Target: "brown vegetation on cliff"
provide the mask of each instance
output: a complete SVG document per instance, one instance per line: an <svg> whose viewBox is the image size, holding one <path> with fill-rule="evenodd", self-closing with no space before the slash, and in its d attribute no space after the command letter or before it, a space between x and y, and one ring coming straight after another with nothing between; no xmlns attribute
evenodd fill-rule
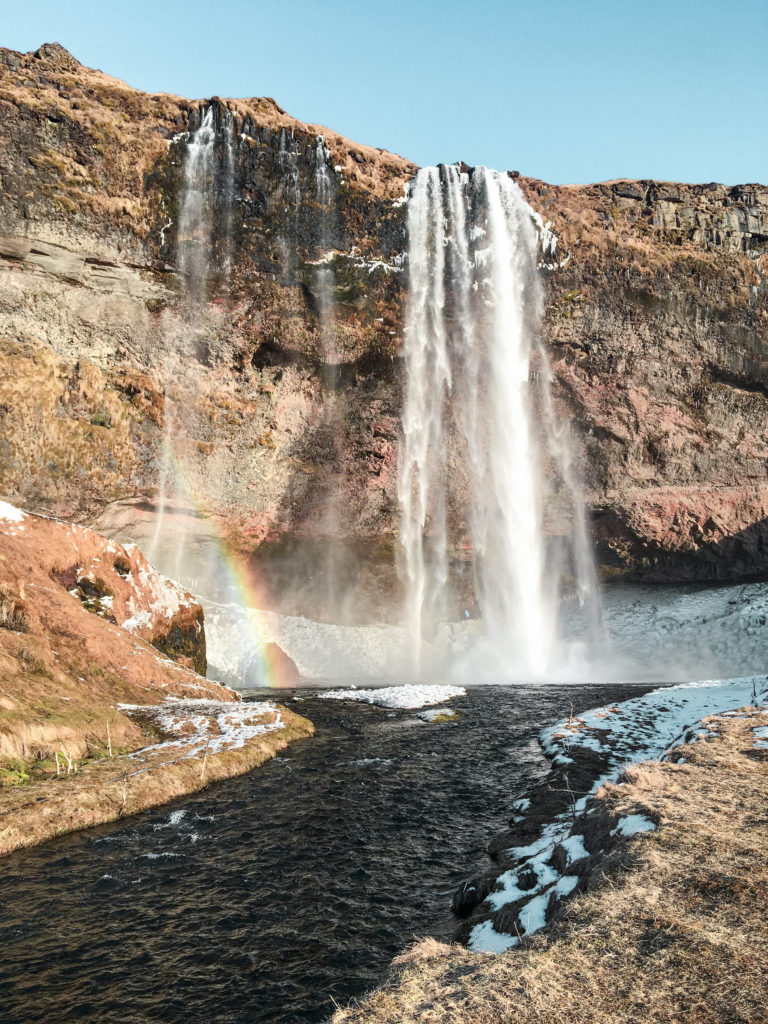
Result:
<svg viewBox="0 0 768 1024"><path fill-rule="evenodd" d="M679 763L648 763L629 768L622 785L608 787L599 794L607 815L641 813L660 821L658 830L622 844L593 872L593 891L568 902L564 919L547 934L535 936L504 954L477 954L428 939L396 959L390 981L355 1007L337 1010L332 1024L468 1024L589 1024L763 1024L768 1010L765 981L768 971L768 937L763 910L768 893L768 872L763 851L768 838L765 811L768 752L754 749L754 728L766 726L768 714L761 710L743 718L709 718L720 734L681 748Z"/></svg>
<svg viewBox="0 0 768 1024"><path fill-rule="evenodd" d="M381 581L396 590L397 476L405 289L406 209L399 201L415 165L289 117L270 99L189 101L175 96L146 94L82 65L58 46L45 46L28 55L0 49L0 155L4 233L0 238L0 364L29 383L0 399L7 430L0 448L0 485L10 499L92 522L108 502L155 500L160 476L163 415L184 425L181 458L197 502L243 556L274 564L280 551L306 542L335 544L350 565L362 549L372 557L350 603L364 617L374 615ZM582 186L555 186L515 175L529 202L557 237L557 250L541 254L546 303L543 332L556 378L553 395L585 447L584 475L605 570L655 579L732 578L768 570L768 455L762 427L768 414L768 192L765 186L618 181ZM186 139L210 106L217 129L217 162L225 168L224 148L232 147L234 207L214 210L208 294L191 331L179 252L179 209ZM317 261L333 272L334 326L324 334L319 316ZM317 201L317 135L326 138L333 189L327 209ZM565 527L560 508L548 509L548 529L555 535ZM32 452L52 455L50 474L33 466ZM287 610L319 614L322 597L307 602ZM42 415L30 396L40 390Z"/></svg>
<svg viewBox="0 0 768 1024"><path fill-rule="evenodd" d="M64 218L82 219L99 229L106 219L113 231L142 240L149 232L156 216L158 197L146 191L144 182L167 152L168 142L176 134L188 130L191 112L206 104L163 93L146 94L100 71L83 66L59 44L46 44L27 54L0 48L0 111L7 126L31 116L46 121L50 146L33 153L27 177L36 181L39 201ZM270 97L219 101L235 115L276 133L283 129L309 141L322 134L336 166L342 169L352 188L389 198L402 197L404 185L417 169L413 164L383 150L359 145L322 126L305 124L287 114ZM40 191L39 180L42 175L45 184Z"/></svg>
<svg viewBox="0 0 768 1024"><path fill-rule="evenodd" d="M276 724L275 711L266 705L240 705L237 693L205 676L205 645L202 608L188 593L153 570L136 547L123 547L81 527L27 514L0 502L0 854L63 832L110 820L201 787L208 782L249 770L295 738L311 734L311 724L285 710ZM171 708L183 708L189 699L204 700L196 715L211 719L202 744L183 725L178 735L165 736L148 714L137 715L124 705L159 705L171 698ZM247 723L250 706L257 724L270 727L227 742L218 739L230 707ZM171 740L173 747L155 746Z"/></svg>

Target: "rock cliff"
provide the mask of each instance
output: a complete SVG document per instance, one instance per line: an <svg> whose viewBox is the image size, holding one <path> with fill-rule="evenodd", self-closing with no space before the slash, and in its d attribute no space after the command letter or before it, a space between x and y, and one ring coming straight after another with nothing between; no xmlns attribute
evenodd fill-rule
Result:
<svg viewBox="0 0 768 1024"><path fill-rule="evenodd" d="M111 719L114 746L135 746L142 732L115 710L117 702L157 703L167 695L232 700L235 695L223 685L203 678L206 660L202 609L192 596L154 570L135 547L124 548L84 528L25 513L0 502L0 663L3 678L0 693L0 759L45 759L64 746L73 757L86 757L94 746L105 746L104 722Z"/></svg>
<svg viewBox="0 0 768 1024"><path fill-rule="evenodd" d="M83 527L30 514L0 501L0 855L68 831L116 819L197 790L212 781L249 771L297 737L311 735L312 724L289 711L265 702L241 702L234 690L204 677L205 647L202 608L188 592L155 571L135 547L123 547Z"/></svg>
<svg viewBox="0 0 768 1024"><path fill-rule="evenodd" d="M55 43L28 55L0 49L0 360L0 492L16 503L108 529L126 509L151 518L164 471L163 446L173 426L175 468L191 498L190 518L203 516L231 546L256 562L273 607L324 617L330 584L346 595L349 618L377 618L396 589L397 473L406 274L404 189L417 168L397 156L350 142L324 127L296 122L269 99L189 101L175 96L145 94L82 65ZM541 257L546 297L545 338L556 377L555 397L583 441L586 489L604 570L655 579L721 579L768 570L768 449L761 429L768 412L768 187L620 181L588 186L551 186L514 174L553 245ZM185 236L180 207L184 149L209 110L215 131L207 268L190 303L196 270L180 266L183 248L202 240ZM555 535L563 524L555 508L548 527ZM290 571L301 555L302 579Z"/></svg>

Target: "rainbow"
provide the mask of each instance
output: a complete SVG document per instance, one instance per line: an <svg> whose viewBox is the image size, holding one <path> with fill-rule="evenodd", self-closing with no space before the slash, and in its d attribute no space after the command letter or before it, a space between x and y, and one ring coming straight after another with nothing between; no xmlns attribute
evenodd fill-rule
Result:
<svg viewBox="0 0 768 1024"><path fill-rule="evenodd" d="M172 500L186 506L207 524L216 554L216 567L227 585L227 590L242 608L258 610L268 608L270 602L266 588L252 563L232 547L211 516L190 472L172 445L166 427L166 435L161 448L163 459L163 474L159 497L159 507L154 534L146 554L151 562L162 534L168 495L164 492L170 469L178 483L174 490ZM256 616L247 616L261 686L272 688L286 688L296 684L286 675L281 658L282 652L275 642L266 639Z"/></svg>

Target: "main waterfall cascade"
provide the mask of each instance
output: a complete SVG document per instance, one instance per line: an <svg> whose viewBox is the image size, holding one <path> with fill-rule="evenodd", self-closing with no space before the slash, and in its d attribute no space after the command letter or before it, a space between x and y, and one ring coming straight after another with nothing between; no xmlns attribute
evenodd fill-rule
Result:
<svg viewBox="0 0 768 1024"><path fill-rule="evenodd" d="M625 589L607 595L605 615L611 650L607 658L601 643L585 667L579 657L600 628L600 608L569 424L556 415L547 360L537 333L542 304L536 218L509 177L479 168L467 176L454 166L422 170L413 184L408 209L410 285L406 338L407 373L399 483L405 565L409 591L408 616L403 625L343 625L343 581L330 543L324 570L328 622L268 613L264 592L244 584L244 567L236 563L195 490L194 417L197 355L204 359L220 325L208 301L228 291L228 275L235 266L235 218L244 194L240 158L249 146L234 115L217 103L192 113L189 131L177 137L172 155L178 178L178 218L174 230L177 266L185 292L184 315L165 352L165 433L155 514L110 528L117 540L138 542L156 566L195 593L204 602L210 672L237 686L265 684L263 645L273 639L295 660L305 680L400 681L407 675L449 674L465 682L523 679L687 679L691 674L754 673L762 657L760 626L768 601L762 589L740 595L736 614L725 592L641 594ZM344 490L335 484L346 458L343 390L338 369L343 350L334 340L341 322L334 307L336 253L344 239L339 216L339 178L323 139L317 136L306 146L284 128L274 142L280 178L277 244L282 282L294 287L302 272L314 300L318 365L323 376L313 426L326 454L328 487L317 499L322 535L331 539L341 530Z"/></svg>
<svg viewBox="0 0 768 1024"><path fill-rule="evenodd" d="M543 305L537 269L538 236L531 211L516 183L507 175L480 167L463 174L456 165L421 169L413 183L408 205L409 296L405 338L406 390L402 421L404 438L399 481L402 541L408 585L407 616L411 671L417 676L436 668L434 644L441 623L460 616L481 618L482 639L471 654L472 670L494 681L547 678L573 670L579 644L564 642L560 621L561 581L567 572L580 610L582 637L588 637L599 620L599 600L576 469L565 428L557 422L550 392L550 369L537 333ZM545 509L554 501L571 522L562 543L547 542L544 527ZM471 561L471 591L452 595L451 570Z"/></svg>

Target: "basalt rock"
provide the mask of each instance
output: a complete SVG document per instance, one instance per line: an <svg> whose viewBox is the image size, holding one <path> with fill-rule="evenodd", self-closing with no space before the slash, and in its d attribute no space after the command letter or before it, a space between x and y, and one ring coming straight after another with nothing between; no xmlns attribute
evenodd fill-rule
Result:
<svg viewBox="0 0 768 1024"><path fill-rule="evenodd" d="M0 361L0 492L20 504L98 526L121 502L157 503L163 439L176 423L176 459L204 517L267 579L268 602L284 611L326 616L328 592L342 590L349 619L381 618L397 594L397 463L401 398L406 238L404 188L417 169L407 161L291 118L271 99L189 101L175 96L144 93L87 68L52 44L28 55L0 49ZM605 571L650 579L724 579L768 571L768 451L763 432L768 412L768 188L623 181L583 186L553 186L514 174L532 207L558 241L541 253L546 299L544 335L555 375L553 394L582 443L584 474L596 542ZM204 297L191 322L187 285L180 271L180 193L185 145L209 108L216 126L210 268ZM333 271L332 345L323 323L317 266ZM316 179L319 135L328 154L331 202L319 203ZM457 577L466 567L462 524L451 517ZM549 508L546 528L555 536L567 526L567 511ZM297 560L314 566L300 588L295 585Z"/></svg>

